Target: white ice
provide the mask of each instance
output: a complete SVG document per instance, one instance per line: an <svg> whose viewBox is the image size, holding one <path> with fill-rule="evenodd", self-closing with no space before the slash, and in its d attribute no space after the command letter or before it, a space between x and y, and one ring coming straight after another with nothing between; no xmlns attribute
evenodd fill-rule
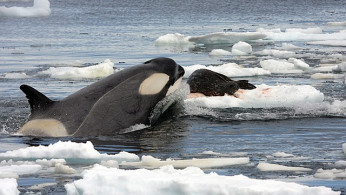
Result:
<svg viewBox="0 0 346 195"><path fill-rule="evenodd" d="M258 55L268 56L272 56L278 58L286 58L293 57L297 54L293 51L286 51L274 49L264 49L264 50L256 52L254 53Z"/></svg>
<svg viewBox="0 0 346 195"><path fill-rule="evenodd" d="M238 42L232 46L232 55L250 55L248 54L252 53L252 46L249 44L245 42L241 41Z"/></svg>
<svg viewBox="0 0 346 195"><path fill-rule="evenodd" d="M314 41L308 42L308 44L315 45L333 46L340 47L346 47L346 40L324 40L322 41Z"/></svg>
<svg viewBox="0 0 346 195"><path fill-rule="evenodd" d="M346 26L346 21L343 21L339 22L328 22L328 25L335 26Z"/></svg>
<svg viewBox="0 0 346 195"><path fill-rule="evenodd" d="M235 77L246 77L264 75L270 75L270 72L261 68L256 67L254 68L245 68L238 65L234 63L228 63L223 65L215 66L211 66L199 65L185 66L183 67L185 71L184 77L187 78L195 71L199 69L206 69L226 75L226 76L234 78Z"/></svg>
<svg viewBox="0 0 346 195"><path fill-rule="evenodd" d="M257 168L261 171L281 171L298 172L308 172L312 170L313 169L302 167L292 167L275 164L271 164L262 162L258 164Z"/></svg>
<svg viewBox="0 0 346 195"><path fill-rule="evenodd" d="M250 41L265 38L266 35L263 34L258 32L216 32L218 33L207 34L209 35L195 36L185 36L179 33L169 34L164 35L159 37L155 42L156 45L173 45L192 44L190 43L199 44L206 44L204 45L213 44L232 44L236 43L240 41Z"/></svg>
<svg viewBox="0 0 346 195"><path fill-rule="evenodd" d="M113 73L114 73L114 63L112 62L108 59L107 59L102 63L100 63L96 65L85 67L52 67L47 70L39 72L38 74L45 75L50 75L50 77L60 79L89 79L105 77Z"/></svg>
<svg viewBox="0 0 346 195"><path fill-rule="evenodd" d="M11 79L27 79L32 77L30 76L29 76L25 73L5 73L2 75L0 75L0 78Z"/></svg>
<svg viewBox="0 0 346 195"><path fill-rule="evenodd" d="M346 143L343 143L342 146L344 154L346 154Z"/></svg>
<svg viewBox="0 0 346 195"><path fill-rule="evenodd" d="M184 101L188 104L193 104L198 106L210 108L229 108L233 107L252 108L262 108L285 107L294 107L298 105L304 105L308 102L312 104L318 104L322 103L324 99L324 95L319 91L313 87L309 85L283 85L271 86L263 84L255 86L258 88L251 90L239 90L232 96L227 95L223 96L205 97L191 98Z"/></svg>
<svg viewBox="0 0 346 195"><path fill-rule="evenodd" d="M10 178L3 178L5 179L0 179L0 195L19 195L20 191L17 189L18 185L16 179Z"/></svg>
<svg viewBox="0 0 346 195"><path fill-rule="evenodd" d="M345 40L346 38L346 31L342 30L338 32L332 33L324 33L321 29L317 27L318 28L298 29L286 29L284 32L280 29L262 29L264 28L257 29L257 32L259 32L266 35L265 39L269 40L278 41L315 41L336 40Z"/></svg>
<svg viewBox="0 0 346 195"><path fill-rule="evenodd" d="M306 70L310 68L310 66L303 61L298 59L292 58L291 57L288 61L286 60L276 60L272 59L260 61L260 64L262 68L271 72L272 73L295 73L299 74L304 72L304 70Z"/></svg>
<svg viewBox="0 0 346 195"><path fill-rule="evenodd" d="M240 194L244 195L257 194L284 194L319 195L339 194L339 192L335 192L328 188L324 187L310 187L299 184L270 180L251 179L243 175L229 176L222 176L215 173L206 174L200 169L196 167L190 167L180 170L175 169L171 166L164 166L158 169L152 170L143 169L129 170L125 170L114 168L107 168L96 164L92 169L85 171L82 179L66 184L65 186L68 195L80 194L81 191L87 194L149 194L153 195L160 194L198 194L202 195L217 194Z"/></svg>
<svg viewBox="0 0 346 195"><path fill-rule="evenodd" d="M169 165L173 166L175 168L184 168L192 166L194 167L205 168L213 168L229 166L236 165L244 165L249 163L249 159L248 157L238 158L210 158L196 159L178 160L174 160L170 159L164 160L158 159L151 156L143 156L141 161L139 162L124 162L119 165L136 167L151 168L158 168L162 166Z"/></svg>
<svg viewBox="0 0 346 195"><path fill-rule="evenodd" d="M285 158L289 157L293 157L294 155L293 154L289 154L284 152L275 152L277 153L273 153L272 156L277 157Z"/></svg>
<svg viewBox="0 0 346 195"><path fill-rule="evenodd" d="M346 169L335 169L325 170L321 168L319 169L318 169L314 175L315 178L326 179L346 179Z"/></svg>
<svg viewBox="0 0 346 195"><path fill-rule="evenodd" d="M316 74L312 74L310 77L313 79L339 79L344 77L344 75L342 74L325 73L314 73Z"/></svg>
<svg viewBox="0 0 346 195"><path fill-rule="evenodd" d="M226 51L228 50L218 49L214 49L208 54L211 56L223 56L232 55L232 52Z"/></svg>
<svg viewBox="0 0 346 195"><path fill-rule="evenodd" d="M0 6L0 17L37 17L48 16L51 14L50 3L48 0L34 0L33 7L10 7Z"/></svg>
<svg viewBox="0 0 346 195"><path fill-rule="evenodd" d="M9 151L0 154L0 159L18 159L22 160L27 159L64 159L67 161L79 161L80 164L83 160L87 162L99 162L102 160L115 160L120 162L125 161L139 161L139 157L137 155L125 152L121 152L117 154L112 155L104 154L99 153L94 147L90 140L85 143L77 143L69 141L65 142L60 141L56 143L46 146L42 146L22 148L17 150Z"/></svg>

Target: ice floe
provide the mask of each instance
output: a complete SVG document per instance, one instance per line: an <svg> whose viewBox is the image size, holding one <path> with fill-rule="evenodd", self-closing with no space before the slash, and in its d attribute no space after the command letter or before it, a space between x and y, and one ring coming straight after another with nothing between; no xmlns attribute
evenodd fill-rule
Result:
<svg viewBox="0 0 346 195"><path fill-rule="evenodd" d="M343 21L339 22L328 22L328 25L335 26L346 26L346 21Z"/></svg>
<svg viewBox="0 0 346 195"><path fill-rule="evenodd" d="M330 189L325 187L310 187L298 184L271 180L267 180L251 179L243 175L229 176L222 176L215 173L205 173L200 169L196 167L190 167L180 170L175 169L171 166L167 165L155 170L140 169L134 170L125 170L114 168L107 168L96 164L92 169L83 172L82 179L66 184L65 186L68 195L80 194L78 192L86 192L92 194L178 194L264 194L319 194L323 195L332 194L339 194L338 192L334 192Z"/></svg>
<svg viewBox="0 0 346 195"><path fill-rule="evenodd" d="M227 95L223 96L205 97L192 98L185 100L185 103L197 105L202 107L215 108L228 108L232 107L251 108L262 108L285 107L294 107L298 105L306 105L307 102L314 104L322 103L324 99L324 95L319 91L313 87L309 85L283 85L271 86L263 84L261 85L256 85L257 88L252 90L239 90L232 96Z"/></svg>
<svg viewBox="0 0 346 195"><path fill-rule="evenodd" d="M249 41L261 39L265 38L266 35L263 34L258 32L217 32L215 33L198 36L185 36L179 33L169 34L163 35L156 39L155 44L158 45L169 45L190 44L192 43L197 44L202 44L206 45L215 44L234 44L240 41Z"/></svg>
<svg viewBox="0 0 346 195"><path fill-rule="evenodd" d="M208 54L211 56L223 56L232 55L232 52L226 51L228 50L218 49L214 49Z"/></svg>
<svg viewBox="0 0 346 195"><path fill-rule="evenodd" d="M72 163L78 161L79 164L83 162L88 163L97 162L101 162L101 160L115 160L120 162L125 161L139 161L139 157L137 155L125 152L121 152L117 154L112 155L104 154L99 153L94 147L90 140L85 143L77 143L69 141L65 142L59 141L59 142L45 146L30 147L18 149L19 150L8 151L4 153L0 153L0 159L14 159L18 160L33 159L64 159L68 162Z"/></svg>
<svg viewBox="0 0 346 195"><path fill-rule="evenodd" d="M212 71L220 73L232 78L237 77L246 77L262 75L268 75L272 74L268 71L261 68L256 67L254 68L245 68L234 63L228 63L223 65L215 66L211 66L199 65L185 66L183 67L185 71L184 77L187 78L195 71L199 69L205 69L212 70Z"/></svg>
<svg viewBox="0 0 346 195"><path fill-rule="evenodd" d="M17 188L18 186L16 179L10 178L3 178L5 179L0 179L0 195L16 195L20 194L20 192Z"/></svg>
<svg viewBox="0 0 346 195"><path fill-rule="evenodd" d="M314 73L316 74L312 74L310 77L313 79L336 79L343 78L344 76L343 74L339 74L327 73Z"/></svg>
<svg viewBox="0 0 346 195"><path fill-rule="evenodd" d="M343 143L342 146L344 154L346 154L346 143Z"/></svg>
<svg viewBox="0 0 346 195"><path fill-rule="evenodd" d="M33 6L31 7L10 7L0 6L0 17L37 17L48 16L51 14L50 3L48 0L34 0Z"/></svg>
<svg viewBox="0 0 346 195"><path fill-rule="evenodd" d="M291 167L282 165L266 163L262 162L258 164L257 168L261 171L285 171L302 172L307 172L312 171L312 169L303 167Z"/></svg>
<svg viewBox="0 0 346 195"><path fill-rule="evenodd" d="M284 60L276 60L272 59L260 61L260 64L262 68L271 72L272 73L295 73L299 74L304 72L303 71L309 68L309 65L307 64L303 61L298 59L290 58L288 61Z"/></svg>
<svg viewBox="0 0 346 195"><path fill-rule="evenodd" d="M264 28L257 29L257 32L259 32L266 35L264 39L276 41L315 41L336 40L345 40L346 38L346 31L342 30L338 32L332 33L323 33L322 29L318 27L317 28L299 29L287 29L282 31L281 29L262 29Z"/></svg>
<svg viewBox="0 0 346 195"><path fill-rule="evenodd" d="M236 165L242 165L247 164L249 163L249 159L248 157L240 158L210 158L196 159L176 160L169 159L165 160L158 159L151 156L142 156L142 158L140 162L124 162L119 165L128 166L138 167L151 168L158 168L162 166L169 165L173 166L175 168L184 168L192 166L200 168L213 168L229 166Z"/></svg>
<svg viewBox="0 0 346 195"><path fill-rule="evenodd" d="M346 47L346 40L324 40L322 41L316 41L308 42L308 44L315 45L333 46L340 47Z"/></svg>
<svg viewBox="0 0 346 195"><path fill-rule="evenodd" d="M251 53L252 53L252 46L249 44L245 42L240 41L238 42L232 46L232 54L235 55L247 55Z"/></svg>
<svg viewBox="0 0 346 195"><path fill-rule="evenodd" d="M89 79L105 77L113 73L114 73L114 63L112 62L108 59L107 59L102 63L100 63L96 65L85 67L52 67L47 70L42 71L37 74L42 75L48 75L53 78L60 79Z"/></svg>
<svg viewBox="0 0 346 195"><path fill-rule="evenodd" d="M32 77L30 76L29 76L25 73L5 73L2 75L0 75L0 78L9 79L27 79Z"/></svg>
<svg viewBox="0 0 346 195"><path fill-rule="evenodd" d="M346 169L336 169L326 170L321 168L317 170L317 171L314 175L315 178L326 179L346 179Z"/></svg>

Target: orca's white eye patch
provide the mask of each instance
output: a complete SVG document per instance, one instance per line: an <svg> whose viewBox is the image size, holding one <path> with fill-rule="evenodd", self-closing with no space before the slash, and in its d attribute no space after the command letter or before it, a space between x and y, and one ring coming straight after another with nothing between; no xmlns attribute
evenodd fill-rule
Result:
<svg viewBox="0 0 346 195"><path fill-rule="evenodd" d="M62 137L67 136L69 135L66 130L65 126L59 121L55 119L36 119L34 120L28 121L19 131L19 133L21 133L24 135L33 135L43 137Z"/></svg>
<svg viewBox="0 0 346 195"><path fill-rule="evenodd" d="M142 95L153 95L159 93L166 85L169 80L169 76L167 74L161 73L154 73L144 80L140 85L139 89L139 93Z"/></svg>

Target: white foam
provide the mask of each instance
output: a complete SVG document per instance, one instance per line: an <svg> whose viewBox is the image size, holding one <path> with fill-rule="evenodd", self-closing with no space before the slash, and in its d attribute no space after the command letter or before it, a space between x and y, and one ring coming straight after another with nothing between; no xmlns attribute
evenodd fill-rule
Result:
<svg viewBox="0 0 346 195"><path fill-rule="evenodd" d="M284 85L270 86L263 84L261 85L256 85L257 88L252 90L239 90L232 96L227 95L223 96L204 97L192 98L185 100L185 103L192 103L199 106L203 107L214 108L228 108L232 107L253 108L262 108L285 107L293 107L299 105L304 105L308 102L314 104L318 104L323 102L324 96L320 91L309 85Z"/></svg>
<svg viewBox="0 0 346 195"><path fill-rule="evenodd" d="M176 168L184 168L192 166L202 168L213 168L229 166L236 165L242 165L247 164L249 163L249 159L248 157L240 158L209 158L197 159L175 160L170 159L164 160L158 159L151 156L142 156L142 160L139 162L124 162L119 165L138 167L151 168L158 168L162 166L169 165L170 165Z"/></svg>
<svg viewBox="0 0 346 195"><path fill-rule="evenodd" d="M321 168L317 170L317 171L314 175L315 178L326 179L346 179L346 169L337 169L325 170Z"/></svg>
<svg viewBox="0 0 346 195"><path fill-rule="evenodd" d="M252 53L252 46L249 44L245 42L240 41L238 42L232 46L232 54L235 55L247 55L251 53Z"/></svg>
<svg viewBox="0 0 346 195"><path fill-rule="evenodd" d="M262 68L271 72L272 73L295 73L299 74L303 72L303 70L307 69L310 66L308 65L302 61L297 59L289 58L293 60L289 61L283 60L276 60L272 59L260 61L260 64Z"/></svg>
<svg viewBox="0 0 346 195"><path fill-rule="evenodd" d="M196 36L192 36L188 38L189 41L198 44L232 44L236 43L240 41L247 41L263 39L267 36L263 34L258 32L216 32L218 33L207 34L209 35Z"/></svg>
<svg viewBox="0 0 346 195"><path fill-rule="evenodd" d="M322 41L316 41L308 42L308 44L315 45L333 46L340 47L346 47L346 40L324 40Z"/></svg>
<svg viewBox="0 0 346 195"><path fill-rule="evenodd" d="M342 31L334 33L323 33L320 28L298 29L287 29L286 31L282 31L279 29L270 30L261 28L256 31L266 35L265 39L269 40L278 41L309 41L330 40L345 40L346 38L346 31Z"/></svg>
<svg viewBox="0 0 346 195"><path fill-rule="evenodd" d="M85 67L52 67L47 70L39 72L38 74L41 75L49 75L53 78L62 79L89 79L106 77L107 76L114 73L114 63L112 62L108 59L107 59L102 63L100 63L96 65Z"/></svg>
<svg viewBox="0 0 346 195"><path fill-rule="evenodd" d="M47 0L34 0L33 7L10 7L0 6L0 17L36 17L49 16L51 13L50 6L50 2Z"/></svg>
<svg viewBox="0 0 346 195"><path fill-rule="evenodd" d="M213 49L209 54L209 55L214 56L223 56L232 55L232 53L226 50L220 49Z"/></svg>
<svg viewBox="0 0 346 195"><path fill-rule="evenodd" d="M66 190L68 195L79 194L81 191L89 194L149 194L153 195L160 194L198 194L202 195L217 194L240 194L244 195L259 194L301 194L310 195L308 194L320 195L339 194L339 192L335 192L328 188L324 187L310 187L298 184L271 180L267 180L251 179L243 175L229 176L222 176L215 173L206 174L200 169L195 167L191 167L181 170L177 170L170 166L166 166L153 170L140 169L134 170L124 170L113 168L107 168L96 164L92 169L88 170L83 173L83 178L65 185Z"/></svg>
<svg viewBox="0 0 346 195"><path fill-rule="evenodd" d="M62 159L76 161L77 159L81 162L84 160L94 162L99 162L102 160L115 160L120 162L123 161L139 161L139 156L125 152L121 152L114 155L102 154L95 150L93 145L89 140L85 143L77 143L69 141L65 142L59 141L57 143L46 146L29 147L11 151L8 151L4 153L0 153L0 158L11 159Z"/></svg>
<svg viewBox="0 0 346 195"><path fill-rule="evenodd" d="M16 179L10 178L6 178L4 179L0 179L0 195L19 195L20 193L21 192L17 189L18 185Z"/></svg>
<svg viewBox="0 0 346 195"><path fill-rule="evenodd" d="M189 66L184 66L185 73L183 77L187 78L195 71L199 69L206 69L211 70L218 73L226 75L226 76L234 78L235 77L246 77L264 75L270 75L270 72L261 68L256 67L254 68L244 68L234 63L228 63L223 65L215 66L195 65Z"/></svg>
<svg viewBox="0 0 346 195"><path fill-rule="evenodd" d="M262 162L258 164L257 168L261 171L285 171L302 172L307 172L312 170L310 168L300 167L292 167L275 164L271 164Z"/></svg>

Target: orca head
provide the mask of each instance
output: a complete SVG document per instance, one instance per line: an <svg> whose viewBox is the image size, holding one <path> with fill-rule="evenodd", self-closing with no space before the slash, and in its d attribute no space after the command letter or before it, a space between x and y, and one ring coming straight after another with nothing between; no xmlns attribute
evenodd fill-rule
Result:
<svg viewBox="0 0 346 195"><path fill-rule="evenodd" d="M140 94L155 94L161 92L165 89L166 96L170 95L172 93L178 89L179 89L181 84L182 78L185 72L183 68L173 60L169 58L165 58L161 57L163 58L156 58L148 61L143 64L150 64L154 68L156 73L153 74L143 81L140 88Z"/></svg>

